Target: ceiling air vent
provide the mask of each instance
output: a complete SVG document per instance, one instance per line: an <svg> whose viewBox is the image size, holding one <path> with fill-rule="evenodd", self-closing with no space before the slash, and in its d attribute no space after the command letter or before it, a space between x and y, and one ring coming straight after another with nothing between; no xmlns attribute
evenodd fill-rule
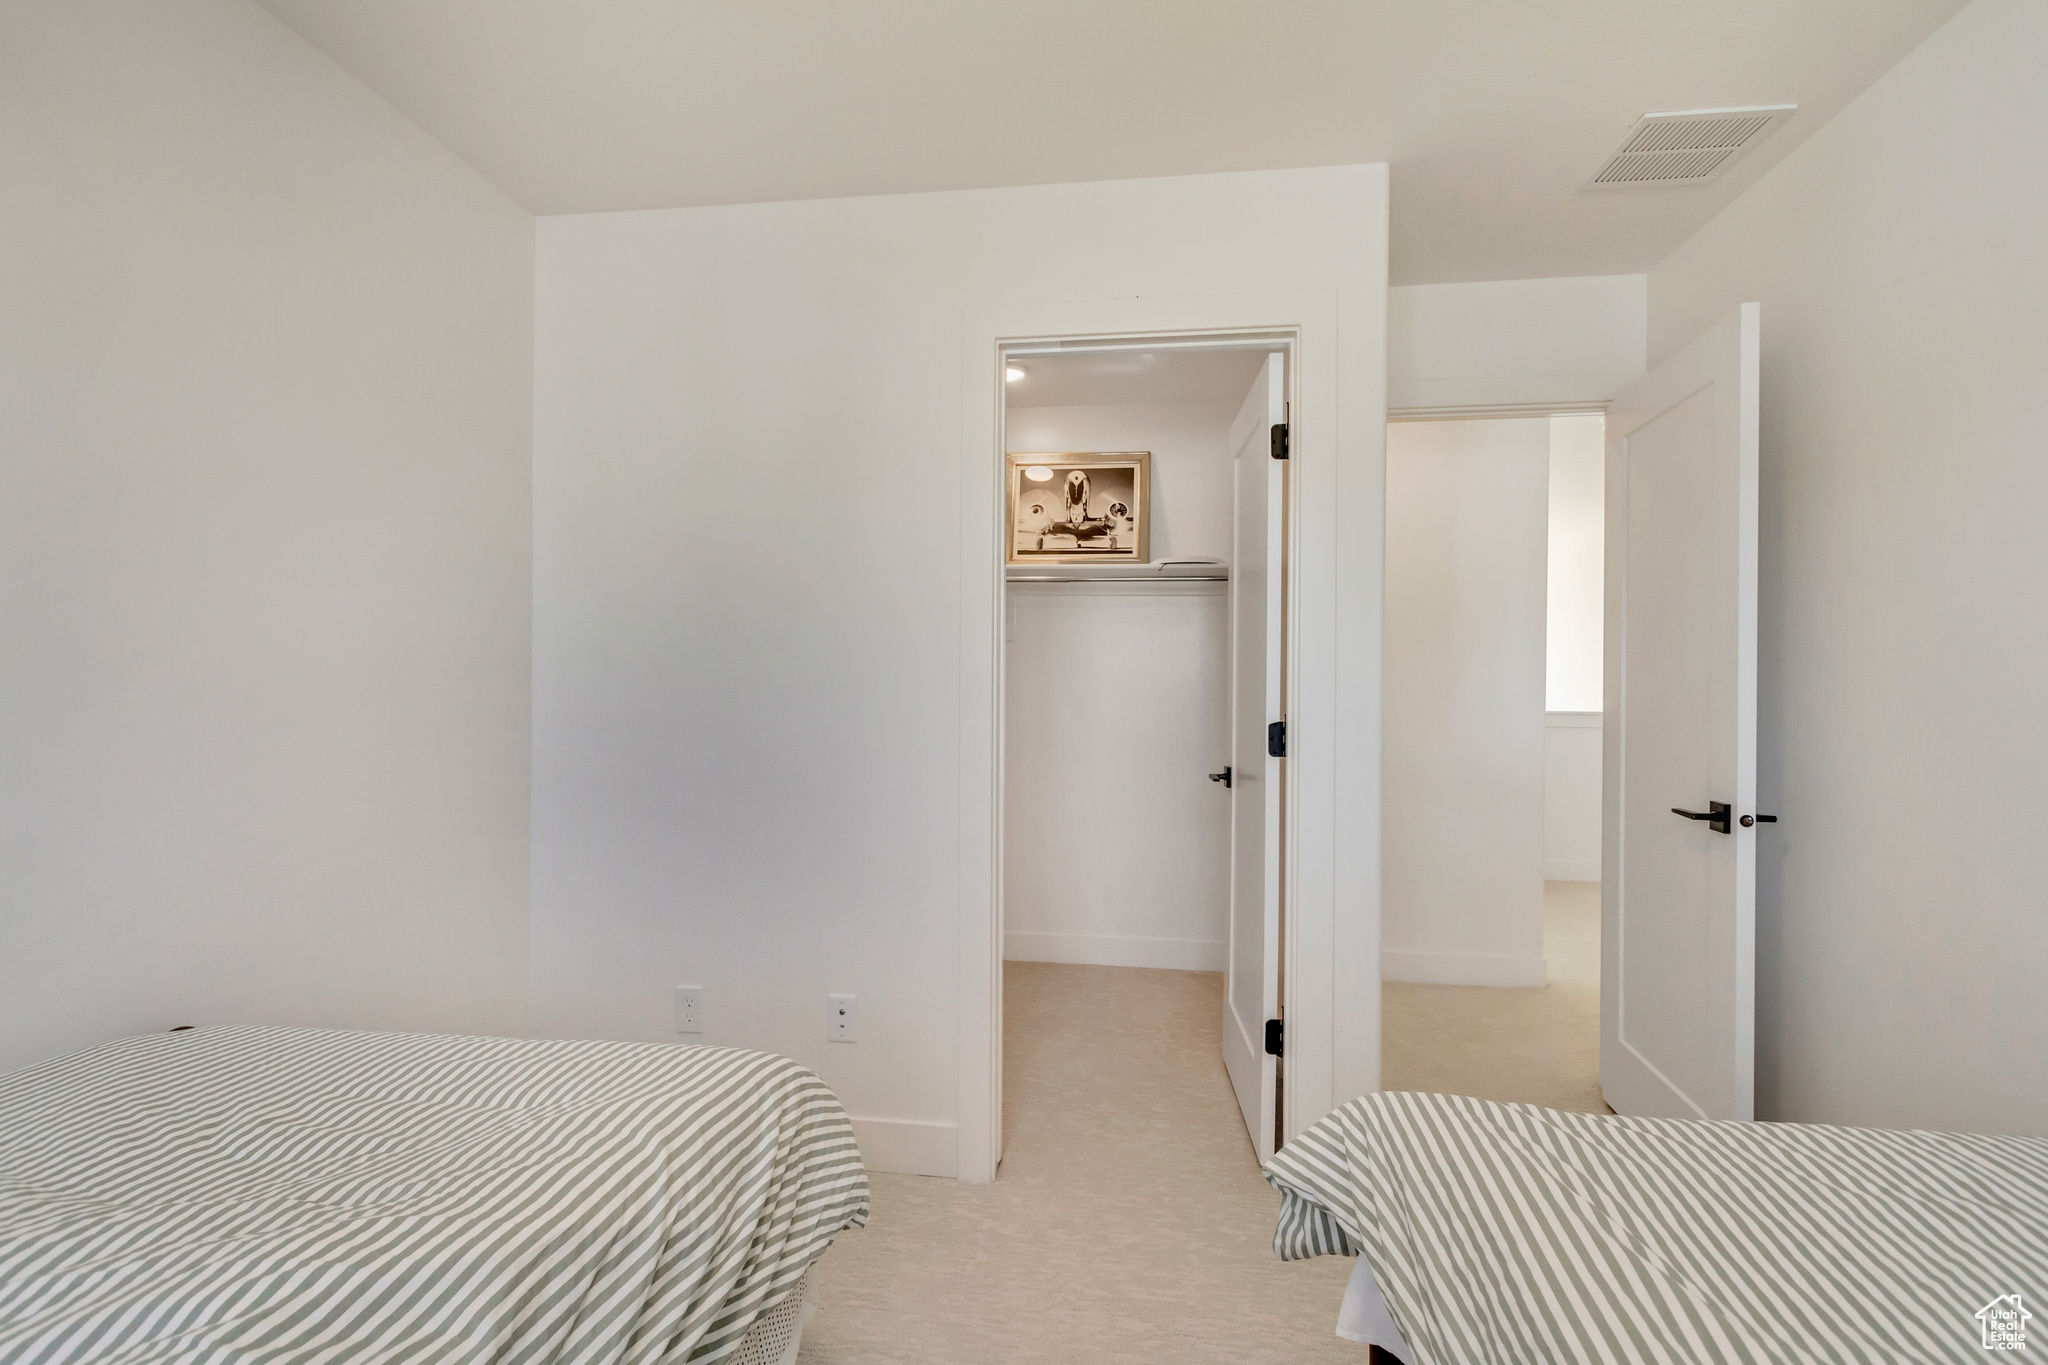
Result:
<svg viewBox="0 0 2048 1365"><path fill-rule="evenodd" d="M1768 129L1797 110L1795 105L1772 106L1652 113L1639 119L1616 152L1586 183L1584 188L1616 188L1660 184L1703 183L1712 180L1746 150L1762 139Z"/></svg>

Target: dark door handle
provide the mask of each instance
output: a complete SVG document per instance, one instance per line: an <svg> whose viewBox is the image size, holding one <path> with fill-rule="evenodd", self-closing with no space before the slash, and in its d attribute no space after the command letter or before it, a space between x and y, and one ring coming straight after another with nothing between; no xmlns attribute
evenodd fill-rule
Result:
<svg viewBox="0 0 2048 1365"><path fill-rule="evenodd" d="M1747 815L1741 817L1739 823L1746 828L1758 823L1775 823L1779 818L1773 815L1758 814L1753 816Z"/></svg>
<svg viewBox="0 0 2048 1365"><path fill-rule="evenodd" d="M1690 820L1708 822L1711 830L1718 833L1726 834L1731 832L1731 807L1726 803L1715 801L1709 803L1709 812L1688 811L1680 808L1671 808L1672 812Z"/></svg>
<svg viewBox="0 0 2048 1365"><path fill-rule="evenodd" d="M1227 766L1220 772L1208 774L1209 781L1220 782L1227 788L1232 788L1232 768Z"/></svg>

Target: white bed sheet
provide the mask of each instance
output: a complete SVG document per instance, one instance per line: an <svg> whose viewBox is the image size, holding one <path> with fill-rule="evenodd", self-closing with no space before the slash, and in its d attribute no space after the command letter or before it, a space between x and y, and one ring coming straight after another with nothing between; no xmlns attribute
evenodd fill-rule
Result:
<svg viewBox="0 0 2048 1365"><path fill-rule="evenodd" d="M1365 1256L1357 1256L1340 1308L1336 1331L1338 1337L1354 1343L1378 1346L1405 1361L1413 1360L1414 1356L1389 1311Z"/></svg>

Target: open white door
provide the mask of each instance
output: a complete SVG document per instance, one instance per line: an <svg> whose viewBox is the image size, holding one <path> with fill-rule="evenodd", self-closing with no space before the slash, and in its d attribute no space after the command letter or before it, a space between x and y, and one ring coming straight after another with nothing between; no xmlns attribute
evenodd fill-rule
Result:
<svg viewBox="0 0 2048 1365"><path fill-rule="evenodd" d="M1276 1057L1266 1051L1267 1021L1280 1018L1280 965L1282 759L1269 753L1269 726L1282 721L1284 461L1272 458L1272 428L1286 419L1283 356L1269 355L1232 427L1230 444L1235 453L1235 500L1230 591L1231 641L1231 887L1223 1055L1260 1162L1273 1155L1278 1075Z"/></svg>
<svg viewBox="0 0 2048 1365"><path fill-rule="evenodd" d="M1619 1114L1744 1120L1753 1119L1756 763L1759 308L1751 302L1651 373L1610 406L1607 421L1607 584L1601 1078L1606 1100Z"/></svg>

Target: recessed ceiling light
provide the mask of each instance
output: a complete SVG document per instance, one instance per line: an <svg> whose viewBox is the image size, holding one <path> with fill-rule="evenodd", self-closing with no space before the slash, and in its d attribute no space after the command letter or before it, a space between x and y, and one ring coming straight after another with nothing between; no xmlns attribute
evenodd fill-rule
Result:
<svg viewBox="0 0 2048 1365"><path fill-rule="evenodd" d="M1006 368L1006 381L1014 383L1026 378L1028 371L1022 366L1011 362Z"/></svg>

